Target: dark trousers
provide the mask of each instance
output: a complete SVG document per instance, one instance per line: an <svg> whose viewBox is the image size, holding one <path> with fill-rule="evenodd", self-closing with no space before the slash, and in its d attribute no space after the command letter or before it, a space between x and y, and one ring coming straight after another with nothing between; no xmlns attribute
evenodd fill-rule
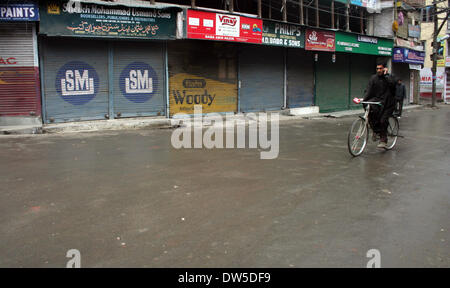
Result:
<svg viewBox="0 0 450 288"><path fill-rule="evenodd" d="M399 100L396 100L395 109L394 115L395 113L397 116L401 116L402 114L403 103L403 99Z"/></svg>
<svg viewBox="0 0 450 288"><path fill-rule="evenodd" d="M381 141L386 142L387 140L387 129L389 124L388 120L391 115L392 115L393 111L393 109L382 109L384 108L379 106L373 105L371 105L369 116L369 123L372 128L374 132L380 135Z"/></svg>

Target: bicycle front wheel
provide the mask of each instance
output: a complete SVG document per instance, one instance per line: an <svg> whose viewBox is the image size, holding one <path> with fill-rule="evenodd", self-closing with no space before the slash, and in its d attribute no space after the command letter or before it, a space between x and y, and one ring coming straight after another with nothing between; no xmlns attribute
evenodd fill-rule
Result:
<svg viewBox="0 0 450 288"><path fill-rule="evenodd" d="M360 118L353 122L348 134L348 149L351 155L355 157L361 155L365 148L367 144L368 140L368 126L365 120Z"/></svg>
<svg viewBox="0 0 450 288"><path fill-rule="evenodd" d="M386 148L388 150L392 149L396 144L398 138L399 124L398 119L394 117L389 117L388 121L389 121L387 132L387 136L388 140Z"/></svg>

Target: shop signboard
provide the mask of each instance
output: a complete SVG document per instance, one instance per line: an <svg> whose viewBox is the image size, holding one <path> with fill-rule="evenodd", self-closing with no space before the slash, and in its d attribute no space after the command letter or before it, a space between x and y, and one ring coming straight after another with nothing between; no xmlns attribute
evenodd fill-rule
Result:
<svg viewBox="0 0 450 288"><path fill-rule="evenodd" d="M421 52L412 50L407 48L399 47L395 47L393 51L393 55L392 62L401 63L417 64L418 65L424 64L425 58L425 52Z"/></svg>
<svg viewBox="0 0 450 288"><path fill-rule="evenodd" d="M408 33L409 37L416 38L420 38L421 32L421 30L420 25L415 25L409 24L408 29Z"/></svg>
<svg viewBox="0 0 450 288"><path fill-rule="evenodd" d="M380 1L376 0L350 0L350 4L358 6L367 8L376 9L379 3L378 2ZM336 2L341 2L339 3L347 4L347 0L336 0Z"/></svg>
<svg viewBox="0 0 450 288"><path fill-rule="evenodd" d="M170 115L172 116L179 113L184 114L193 114L195 105L201 105L203 113L222 112L233 112L237 111L237 89L236 84L205 77L200 77L196 75L185 73L178 73L171 76L169 81L170 85Z"/></svg>
<svg viewBox="0 0 450 288"><path fill-rule="evenodd" d="M286 23L267 20L263 20L263 44L266 45L287 47L298 48L305 48L305 42L304 31L300 25L290 24Z"/></svg>
<svg viewBox="0 0 450 288"><path fill-rule="evenodd" d="M335 32L322 31L316 30L308 29L306 30L305 39L305 50L323 51L334 52L335 50Z"/></svg>
<svg viewBox="0 0 450 288"><path fill-rule="evenodd" d="M41 3L41 14L40 33L52 36L98 37L157 39L176 39L176 11L171 9L157 9L141 8L121 6L110 6L67 1L49 1L45 3Z"/></svg>
<svg viewBox="0 0 450 288"><path fill-rule="evenodd" d="M432 72L431 68L426 68L425 66L420 72L420 92L423 93L431 93L432 91L432 78L433 80ZM445 68L438 67L436 73L436 92L442 93L444 91L445 77Z"/></svg>
<svg viewBox="0 0 450 288"><path fill-rule="evenodd" d="M12 2L4 1L7 3L0 3L0 22L5 21L39 21L39 10L37 4L32 2L26 2L22 3L18 2Z"/></svg>
<svg viewBox="0 0 450 288"><path fill-rule="evenodd" d="M192 39L214 40L250 43L262 44L262 30L263 24L261 19L245 17L234 15L206 12L188 9L187 14L187 38Z"/></svg>
<svg viewBox="0 0 450 288"><path fill-rule="evenodd" d="M353 53L374 55L383 56L391 56L393 48L393 41L389 39L378 38L355 34L346 33L340 32L336 32L336 51L341 52L348 52Z"/></svg>

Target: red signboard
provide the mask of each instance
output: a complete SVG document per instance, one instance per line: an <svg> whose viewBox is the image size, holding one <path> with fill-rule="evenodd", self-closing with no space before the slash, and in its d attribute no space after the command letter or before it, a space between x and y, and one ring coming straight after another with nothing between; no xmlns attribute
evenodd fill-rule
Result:
<svg viewBox="0 0 450 288"><path fill-rule="evenodd" d="M187 15L187 36L191 39L200 39L226 41L253 43L262 43L262 20L258 19L239 16L226 14L213 13L194 10L188 10Z"/></svg>
<svg viewBox="0 0 450 288"><path fill-rule="evenodd" d="M306 29L305 40L305 49L308 50L323 51L327 51L334 52L335 50L335 36L334 32L329 32Z"/></svg>

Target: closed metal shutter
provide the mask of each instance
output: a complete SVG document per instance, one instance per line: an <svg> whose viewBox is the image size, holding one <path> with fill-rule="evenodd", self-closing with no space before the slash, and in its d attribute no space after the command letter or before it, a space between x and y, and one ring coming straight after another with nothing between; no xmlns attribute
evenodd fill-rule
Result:
<svg viewBox="0 0 450 288"><path fill-rule="evenodd" d="M354 104L350 99L357 98L363 98L365 93L363 92L366 90L370 77L376 73L376 56L353 54L350 59L351 65L351 90L350 97L349 101L351 109L361 109L361 104Z"/></svg>
<svg viewBox="0 0 450 288"><path fill-rule="evenodd" d="M78 39L47 38L45 42L45 47L43 51L44 73L44 85L46 116L45 123L100 119L104 119L108 112L109 103L108 99L108 52L107 43L103 41L99 41Z"/></svg>
<svg viewBox="0 0 450 288"><path fill-rule="evenodd" d="M239 59L240 65L240 79L241 83L240 96L240 111L245 112L275 110L280 110L283 106L284 98L283 94L284 88L284 48L272 47L247 46L242 49Z"/></svg>
<svg viewBox="0 0 450 288"><path fill-rule="evenodd" d="M165 100L164 93L165 82L163 45L159 43L127 42L117 42L114 47L114 112L117 117L129 117L140 116L161 115L165 115Z"/></svg>
<svg viewBox="0 0 450 288"><path fill-rule="evenodd" d="M179 116L175 114L193 114L195 106L201 106L203 114L223 112L224 113L237 111L237 59L236 44L210 41L196 41L189 40L185 41L177 41L169 42L168 46L169 86L170 116Z"/></svg>
<svg viewBox="0 0 450 288"><path fill-rule="evenodd" d="M314 70L313 53L300 49L288 49L287 58L287 98L289 108L304 107L312 106L314 97Z"/></svg>
<svg viewBox="0 0 450 288"><path fill-rule="evenodd" d="M329 112L349 109L349 84L350 78L349 59L349 55L338 53L336 53L336 60L334 64L332 61L332 53L319 53L316 74L316 105L320 107L320 112Z"/></svg>
<svg viewBox="0 0 450 288"><path fill-rule="evenodd" d="M33 37L35 29L33 23L0 23L0 116L19 116L40 115L40 108L39 75L38 70Z"/></svg>

